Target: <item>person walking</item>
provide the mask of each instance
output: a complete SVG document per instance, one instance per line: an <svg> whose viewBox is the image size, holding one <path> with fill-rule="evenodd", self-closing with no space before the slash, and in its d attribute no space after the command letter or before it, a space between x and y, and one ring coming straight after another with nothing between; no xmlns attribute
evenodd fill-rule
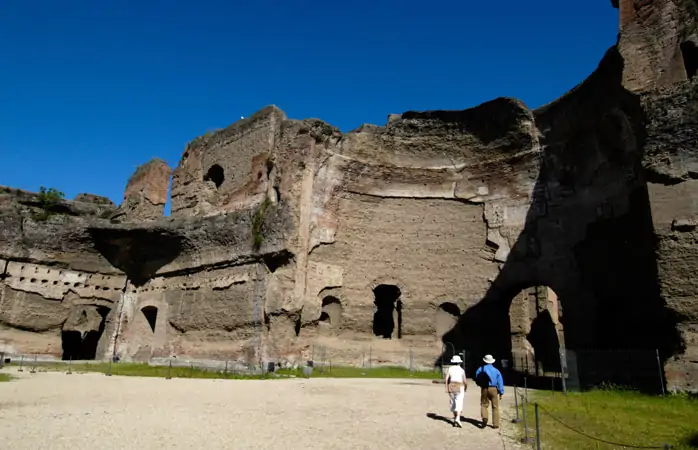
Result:
<svg viewBox="0 0 698 450"><path fill-rule="evenodd" d="M453 427L462 427L461 422L461 413L463 409L463 403L465 390L467 387L467 381L465 371L460 365L463 361L459 355L454 355L450 361L451 365L448 369L445 378L446 391L450 398L450 408L453 415Z"/></svg>
<svg viewBox="0 0 698 450"><path fill-rule="evenodd" d="M503 379L500 371L492 365L496 360L489 354L483 358L484 365L477 369L475 376L475 380L481 391L481 406L482 428L487 427L489 405L492 404L492 424L494 429L498 429L500 425L500 418L499 403L504 393L504 388Z"/></svg>

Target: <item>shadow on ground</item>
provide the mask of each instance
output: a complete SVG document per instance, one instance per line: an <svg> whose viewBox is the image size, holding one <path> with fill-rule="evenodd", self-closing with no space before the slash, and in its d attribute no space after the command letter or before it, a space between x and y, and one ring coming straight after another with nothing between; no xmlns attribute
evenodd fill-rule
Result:
<svg viewBox="0 0 698 450"><path fill-rule="evenodd" d="M433 413L427 413L426 416L432 420L441 421L446 423L452 425L453 421L452 419ZM481 424L481 421L470 418L465 417L461 417L461 421L464 423L467 423L476 427L476 428L480 428Z"/></svg>

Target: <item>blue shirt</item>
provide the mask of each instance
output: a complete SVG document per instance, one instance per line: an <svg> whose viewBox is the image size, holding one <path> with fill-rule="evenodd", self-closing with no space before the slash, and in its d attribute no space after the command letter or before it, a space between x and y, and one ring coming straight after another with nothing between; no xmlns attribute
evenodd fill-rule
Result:
<svg viewBox="0 0 698 450"><path fill-rule="evenodd" d="M475 376L476 379L483 369L490 379L489 387L496 387L500 395L504 395L504 388L503 379L500 371L491 364L487 364L477 369Z"/></svg>

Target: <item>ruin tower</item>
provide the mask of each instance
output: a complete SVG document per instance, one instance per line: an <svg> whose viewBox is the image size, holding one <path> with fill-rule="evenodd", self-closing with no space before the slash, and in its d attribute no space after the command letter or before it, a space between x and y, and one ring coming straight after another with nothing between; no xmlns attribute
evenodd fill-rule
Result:
<svg viewBox="0 0 698 450"><path fill-rule="evenodd" d="M698 34L696 34L696 23L698 7L693 0L614 0L613 5L619 9L619 34L618 47L624 61L623 82L627 89L634 92L642 92L666 86L692 78L698 68Z"/></svg>

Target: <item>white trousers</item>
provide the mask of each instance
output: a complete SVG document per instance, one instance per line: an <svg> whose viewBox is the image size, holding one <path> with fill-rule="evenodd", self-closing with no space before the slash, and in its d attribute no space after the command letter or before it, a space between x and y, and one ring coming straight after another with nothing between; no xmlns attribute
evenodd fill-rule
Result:
<svg viewBox="0 0 698 450"><path fill-rule="evenodd" d="M464 393L464 389L462 389L457 393L450 393L450 404L451 412L461 412L463 409Z"/></svg>

